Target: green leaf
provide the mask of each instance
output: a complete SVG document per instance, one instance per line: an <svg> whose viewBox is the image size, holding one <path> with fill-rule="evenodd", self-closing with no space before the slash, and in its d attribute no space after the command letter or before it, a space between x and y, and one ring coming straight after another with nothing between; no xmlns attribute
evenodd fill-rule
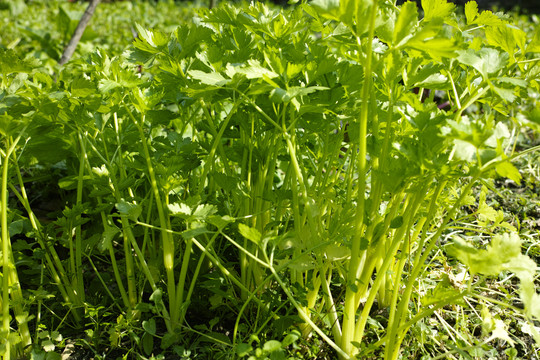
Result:
<svg viewBox="0 0 540 360"><path fill-rule="evenodd" d="M120 88L123 86L118 82L113 80L107 79L100 79L98 84L98 88L100 92L105 94L110 92L118 88Z"/></svg>
<svg viewBox="0 0 540 360"><path fill-rule="evenodd" d="M275 72L262 66L258 60L248 59L248 66L236 66L232 64L228 64L226 72L227 76L232 78L236 73L244 75L248 79L255 79L267 77L271 79L280 76Z"/></svg>
<svg viewBox="0 0 540 360"><path fill-rule="evenodd" d="M256 229L248 226L244 224L240 223L238 226L239 231L242 236L258 245L260 244L261 240L261 233Z"/></svg>
<svg viewBox="0 0 540 360"><path fill-rule="evenodd" d="M206 219L208 223L215 226L220 230L224 228L229 224L233 222L234 222L234 218L232 218L229 216L223 216L214 215L210 216Z"/></svg>
<svg viewBox="0 0 540 360"><path fill-rule="evenodd" d="M499 47L508 53L513 58L516 52L516 47L519 46L523 50L525 46L526 37L526 33L522 30L511 26L507 24L499 26L489 27L485 30L486 40L490 45Z"/></svg>
<svg viewBox="0 0 540 360"><path fill-rule="evenodd" d="M415 37L414 37L406 43L406 47L418 50L424 53L430 57L438 62L440 62L442 58L454 58L458 49L453 39L441 38L432 38L424 39Z"/></svg>
<svg viewBox="0 0 540 360"><path fill-rule="evenodd" d="M320 86L300 87L294 86L295 87L290 87L288 88L287 92L291 98L294 98L298 96L305 96L305 95L313 93L317 91L327 90L329 89L328 87Z"/></svg>
<svg viewBox="0 0 540 360"><path fill-rule="evenodd" d="M500 319L495 319L494 322L494 328L492 332L492 336L499 339L506 341L510 346L514 346L515 342L511 339L507 330L507 327L504 321Z"/></svg>
<svg viewBox="0 0 540 360"><path fill-rule="evenodd" d="M526 53L534 52L536 53L540 53L540 28L537 28L533 37L529 43L526 48Z"/></svg>
<svg viewBox="0 0 540 360"><path fill-rule="evenodd" d="M281 350L281 342L280 342L276 340L268 340L263 346L263 350L269 353Z"/></svg>
<svg viewBox="0 0 540 360"><path fill-rule="evenodd" d="M142 27L139 23L135 23L136 28L138 33L138 39L134 42L134 46L137 47L143 44L139 39L143 39L147 45L143 49L158 52L158 48L165 46L168 42L168 38L161 32L157 31L148 30Z"/></svg>
<svg viewBox="0 0 540 360"><path fill-rule="evenodd" d="M339 20L340 14L340 0L313 0L310 5L317 9L319 14L330 19Z"/></svg>
<svg viewBox="0 0 540 360"><path fill-rule="evenodd" d="M176 215L187 216L191 215L191 208L187 205L183 203L174 203L168 205L168 208L171 213L171 215Z"/></svg>
<svg viewBox="0 0 540 360"><path fill-rule="evenodd" d="M465 4L465 13L467 24L468 25L472 24L478 14L478 4L474 1L470 1Z"/></svg>
<svg viewBox="0 0 540 360"><path fill-rule="evenodd" d="M199 204L195 210L194 210L192 215L197 219L202 220L206 219L207 217L216 213L217 212L217 208L213 205L205 204Z"/></svg>
<svg viewBox="0 0 540 360"><path fill-rule="evenodd" d="M220 172L215 171L211 173L211 175L214 179L217 184L223 189L227 191L232 191L238 188L239 179L237 177L229 176Z"/></svg>
<svg viewBox="0 0 540 360"><path fill-rule="evenodd" d="M429 21L435 19L445 19L451 16L453 13L455 6L453 3L449 3L445 0L422 0L421 4L424 11L424 21Z"/></svg>
<svg viewBox="0 0 540 360"><path fill-rule="evenodd" d="M475 19L474 24L488 26L493 26L502 25L504 22L497 15L492 12L488 10L485 10L481 12L479 16Z"/></svg>
<svg viewBox="0 0 540 360"><path fill-rule="evenodd" d="M537 293L534 281L532 277L528 277L530 278L521 279L520 289L519 293L522 300L525 306L525 310L526 314L530 317L535 317L538 321L540 318L540 294ZM535 334L538 336L538 333ZM538 338L537 341L540 341Z"/></svg>
<svg viewBox="0 0 540 360"><path fill-rule="evenodd" d="M498 50L490 48L483 48L477 52L473 49L462 50L458 51L458 61L466 65L472 66L482 74L484 78L487 78L489 74L495 73L503 68L507 64L508 56L506 53L501 55Z"/></svg>
<svg viewBox="0 0 540 360"><path fill-rule="evenodd" d="M57 19L58 27L63 36L67 38L67 37L72 35L77 25L78 20L82 17L82 13L78 11L72 11L64 6L60 6L58 9L58 17Z"/></svg>
<svg viewBox="0 0 540 360"><path fill-rule="evenodd" d="M150 318L152 319L142 321L142 325L143 329L148 333L152 335L155 335L156 333L156 323L154 318Z"/></svg>
<svg viewBox="0 0 540 360"><path fill-rule="evenodd" d="M403 224L403 216L400 215L391 220L390 227L390 228L395 229L400 228Z"/></svg>
<svg viewBox="0 0 540 360"><path fill-rule="evenodd" d="M408 1L402 5L400 12L395 24L393 35L393 43L395 47L399 46L403 40L411 36L412 30L417 23L418 17L418 11L416 3Z"/></svg>
<svg viewBox="0 0 540 360"><path fill-rule="evenodd" d="M240 357L244 357L249 355L253 349L249 344L245 343L239 343L236 348L236 354Z"/></svg>
<svg viewBox="0 0 540 360"><path fill-rule="evenodd" d="M194 222L190 224L190 229L182 231L182 237L185 241L186 240L192 239L200 235L209 233L211 231L207 229L205 224L197 222Z"/></svg>
<svg viewBox="0 0 540 360"><path fill-rule="evenodd" d="M346 259L350 257L350 248L333 243L325 247L324 250L326 256L329 260L330 261L336 261Z"/></svg>
<svg viewBox="0 0 540 360"><path fill-rule="evenodd" d="M447 77L439 73L438 73L427 76L427 78L419 82L415 83L415 86L418 87L435 90L446 90L451 89L451 85Z"/></svg>
<svg viewBox="0 0 540 360"><path fill-rule="evenodd" d="M230 338L226 335L222 333L218 332L213 332L213 331L207 334L208 339L204 339L201 341L207 341L213 343L220 343L224 345L228 345L232 344Z"/></svg>
<svg viewBox="0 0 540 360"><path fill-rule="evenodd" d="M270 93L270 100L276 103L290 102L291 98L290 96L287 92L287 91L281 88L274 88Z"/></svg>
<svg viewBox="0 0 540 360"><path fill-rule="evenodd" d="M282 344L283 347L286 347L293 344L295 342L301 337L301 335L298 331L294 330L290 332L292 333L287 334L285 338L283 339Z"/></svg>
<svg viewBox="0 0 540 360"><path fill-rule="evenodd" d="M79 176L75 175L71 175L61 178L58 182L58 186L62 189L68 190L72 190L77 188ZM83 176L83 181L86 181L91 179L91 177L89 176Z"/></svg>
<svg viewBox="0 0 540 360"><path fill-rule="evenodd" d="M459 290L454 287L450 280L449 276L445 274L440 282L439 281L435 288L429 291L426 295L421 298L421 303L423 307L427 307L431 305L446 301L450 297L452 297L459 294Z"/></svg>
<svg viewBox="0 0 540 360"><path fill-rule="evenodd" d="M513 103L517 96L515 95L513 90L499 87L497 86L491 85L491 89L495 91L501 98L507 102L512 103Z"/></svg>
<svg viewBox="0 0 540 360"><path fill-rule="evenodd" d="M86 79L81 76L77 76L72 80L71 85L71 95L77 97L85 98L96 93L96 88L92 82Z"/></svg>
<svg viewBox="0 0 540 360"><path fill-rule="evenodd" d="M520 279L525 278L533 278L536 271L536 265L534 261L527 256L521 254L521 241L519 237L516 233L509 233L511 234L495 235L490 243L485 250L476 248L459 237L454 237L454 242L448 249L449 253L457 258L469 267L470 271L474 274L481 274L494 276L498 275L501 271L506 270L514 272Z"/></svg>
<svg viewBox="0 0 540 360"><path fill-rule="evenodd" d="M290 262L288 262L288 267L293 270L296 271L306 271L311 270L317 268L317 265L313 259L308 255L304 253L305 254L303 254L299 256L295 256L294 260Z"/></svg>
<svg viewBox="0 0 540 360"><path fill-rule="evenodd" d="M360 1L358 0L354 0L356 9L356 14L355 29L357 35L361 35L367 33L369 29L369 21L366 21L369 15L372 6L374 6L374 2L379 0L364 0ZM387 22L390 23L390 21Z"/></svg>
<svg viewBox="0 0 540 360"><path fill-rule="evenodd" d="M138 220L138 218L142 212L142 206L139 204L129 203L123 200L120 202L115 204L115 206L119 212L123 215L127 215L131 220L136 221Z"/></svg>
<svg viewBox="0 0 540 360"><path fill-rule="evenodd" d="M48 339L41 341L41 345L46 352L50 352L55 350L55 346L53 342L49 339Z"/></svg>
<svg viewBox="0 0 540 360"><path fill-rule="evenodd" d="M8 75L12 73L19 72L31 72L33 68L37 67L40 64L39 60L32 56L27 57L23 61L13 50L9 49L4 49L0 48L0 73Z"/></svg>
<svg viewBox="0 0 540 360"><path fill-rule="evenodd" d="M22 220L17 220L10 223L8 228L9 232L9 237L13 237L15 235L21 234L23 231L25 223L25 221L21 219Z"/></svg>
<svg viewBox="0 0 540 360"><path fill-rule="evenodd" d="M496 171L500 176L508 178L512 180L518 184L519 186L521 183L521 174L520 174L518 169L511 163L509 161L505 161L505 162L498 163L496 166Z"/></svg>
<svg viewBox="0 0 540 360"><path fill-rule="evenodd" d="M151 355L153 351L154 345L154 337L148 333L144 333L142 337L142 346L144 351L146 355Z"/></svg>
<svg viewBox="0 0 540 360"><path fill-rule="evenodd" d="M270 95L270 99L274 102L278 103L285 102L285 103L289 102L295 98L299 96L304 96L308 94L313 93L320 90L328 90L328 88L322 86L300 87L295 86L289 88L286 90L280 88L276 88L271 91Z"/></svg>
<svg viewBox="0 0 540 360"><path fill-rule="evenodd" d="M536 107L531 110L528 114L528 120L530 120L532 122L540 125L540 102L538 103L537 103Z"/></svg>
<svg viewBox="0 0 540 360"><path fill-rule="evenodd" d="M485 203L485 201L484 201L479 204L479 206L477 212L479 216L482 220L487 220L495 222L497 221L499 213L493 208Z"/></svg>
<svg viewBox="0 0 540 360"><path fill-rule="evenodd" d="M133 89L130 93L130 98L131 102L140 113L145 113L154 108L160 101L162 97L162 94L154 88L144 89L138 87Z"/></svg>
<svg viewBox="0 0 540 360"><path fill-rule="evenodd" d="M158 304L162 302L163 295L163 291L162 290L158 288L150 295L149 300L155 303L156 304Z"/></svg>
<svg viewBox="0 0 540 360"><path fill-rule="evenodd" d="M487 129L491 132L491 136L488 139L484 141L484 144L493 148L496 148L501 141L506 141L510 138L511 134L506 124L502 122L498 122L493 130L492 128Z"/></svg>
<svg viewBox="0 0 540 360"><path fill-rule="evenodd" d="M168 349L170 347L175 344L179 341L178 336L177 334L168 332L164 334L161 340L160 348L164 350Z"/></svg>
<svg viewBox="0 0 540 360"><path fill-rule="evenodd" d="M476 146L466 141L461 140L459 139L455 139L454 142L454 149L456 157L461 160L470 161L474 161L476 158L477 149Z"/></svg>
<svg viewBox="0 0 540 360"><path fill-rule="evenodd" d="M525 88L527 87L527 81L522 79L505 77L503 76L504 77L499 77L495 80L500 83L504 83L513 85Z"/></svg>
<svg viewBox="0 0 540 360"><path fill-rule="evenodd" d="M104 251L108 249L112 246L112 241L116 235L120 232L119 228L115 226L105 225L105 229L103 233L102 234L101 241L98 246L100 250L100 251Z"/></svg>
<svg viewBox="0 0 540 360"><path fill-rule="evenodd" d="M208 85L217 86L221 86L226 84L230 81L217 72L208 73L198 70L191 70L187 73L195 79L200 81L202 83Z"/></svg>
<svg viewBox="0 0 540 360"><path fill-rule="evenodd" d="M355 13L355 9L358 5L358 1L356 0L340 0L340 12L339 10L340 19L343 23L351 27L354 25L353 18L354 20Z"/></svg>

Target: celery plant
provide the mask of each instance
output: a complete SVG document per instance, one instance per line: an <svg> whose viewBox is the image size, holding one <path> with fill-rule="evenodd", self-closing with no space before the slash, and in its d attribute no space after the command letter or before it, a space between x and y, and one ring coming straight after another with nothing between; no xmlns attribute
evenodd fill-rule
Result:
<svg viewBox="0 0 540 360"><path fill-rule="evenodd" d="M506 126L498 118L505 114L503 104L514 99L526 87L527 72L510 80L506 75L530 51L521 40L503 44L494 34L500 32L523 40L521 33L508 29L504 20L489 12L480 14L472 4L466 7L466 24L458 24L453 18L454 6L442 0L424 0L422 20L415 4L408 2L399 8L391 1L317 1L306 3L285 15L255 3L243 12L226 6L202 14L199 34L182 27L167 40L161 33L146 32L131 56L136 61L155 61L159 82L178 99L188 95L204 119L189 123L195 136L207 152L197 184L197 195L212 201L225 195L227 215L243 219L233 234L223 236L238 248L243 300L255 297L244 289L262 291L269 269L306 323L300 326L306 338L315 329L346 359L358 354L373 306L391 309L385 342L385 359L397 359L402 339L412 323L433 312L408 313L417 278L426 267L426 260L479 180L498 174L519 181L519 175L509 161L513 151ZM485 28L487 43L479 43L467 33L479 25ZM337 278L344 284L344 298L337 297L329 284ZM435 308L456 301L470 292L462 292L439 300ZM484 117L472 116L471 107L487 103ZM440 110L435 94L448 99L450 110ZM328 339L317 322L322 322L332 332L333 340ZM227 272L235 284L239 279ZM168 87L174 81L180 88Z"/></svg>
<svg viewBox="0 0 540 360"><path fill-rule="evenodd" d="M123 108L118 110L126 137L136 134L139 150L118 140L114 156L100 156L112 174L124 171L114 166L136 153L130 163L142 160L148 195L138 196L136 187L124 193L119 191L127 177L110 175L126 238L126 259L134 248L154 292L158 285L143 257L151 253L150 262L163 265L170 317L166 318L170 332L180 326L203 259L192 273L192 255L197 247L239 290L243 301L252 302L270 283L268 275L274 277L306 323L300 326L306 338L313 330L326 339L344 359L357 354L364 338L367 322L374 306L390 309L385 344L385 358L396 358L405 333L413 323L435 310L409 314L417 278L422 274L429 256L479 180L498 174L519 181L519 175L509 160L514 156L507 126L499 118L505 115L504 105L525 89L530 70L524 57L536 48L524 45L520 31L508 29L504 20L489 12L480 14L472 4L466 7L466 24L458 24L453 17L454 6L442 0L424 0L422 20L415 4L409 2L400 7L389 1L317 1L283 13L256 3L242 11L227 5L201 14L201 25L179 27L171 36L138 27L140 35L128 57L151 70L154 80L136 79L114 59L113 72L99 82L98 88L112 108L122 98ZM177 138L203 154L186 172L176 171L174 159L167 171L161 146L178 146ZM213 245L224 239L238 249L239 275L224 267ZM132 222L147 228L142 250L130 229ZM436 308L470 294L470 290L437 300ZM479 25L485 30L487 42L480 43L469 35ZM108 61L95 55L93 61L105 75ZM511 35L520 41L500 43L495 33ZM345 287L343 297L335 293L331 283L337 280ZM516 66L523 70L520 78L506 76ZM473 106L483 106L484 116L473 115ZM436 96L446 99L450 110L443 110ZM147 207L145 223L141 221L141 209ZM159 230L160 245L153 240L155 230ZM324 332L325 326L332 333L333 341ZM173 126L174 132L160 125ZM126 293L133 294L132 284Z"/></svg>
<svg viewBox="0 0 540 360"><path fill-rule="evenodd" d="M3 266L2 331L10 343L10 308L20 321L25 312L10 250L8 188L26 211L33 235L43 251L47 272L79 326L97 300L119 310L109 333L113 346L126 334L150 356L156 338L164 350L182 339L181 331L192 331L191 301L200 297L198 279L218 276L231 304L239 309L232 335L233 344L243 341L241 323L255 313L265 318L254 326L254 334L285 313L297 312L303 337L320 336L343 359L366 356L370 347L365 344L373 311L388 310L388 322L379 340L371 348L384 347L384 359L398 359L408 329L443 307L476 295L472 281L459 290L442 283L428 295L417 292L434 250L439 250L450 229L469 231L458 217L464 206L477 206L471 198L476 186L498 176L520 182L520 174L511 161L518 157L516 137L526 115L534 121L536 109L521 117L506 108L537 87L538 68L533 57L540 45L538 36L532 40L497 14L479 11L472 1L465 8L465 18L456 18L454 6L444 0L422 0L422 12L410 1L398 7L390 0L316 0L278 11L257 2L240 8L225 4L212 10L202 9L194 24L181 26L169 34L137 26L138 38L124 55L112 58L99 49L60 70L55 81L8 51L1 50L2 82L0 128L6 147L2 151L2 246ZM525 319L531 323L539 317L533 279L532 262L520 254L520 242L515 234L496 234L502 227L500 218L495 229L475 229L493 237L493 243L481 251L456 237L453 245L444 248L470 267L472 273L492 276L503 270L518 274ZM60 165L64 177L59 181L67 205L57 221L46 228L34 213L23 175L26 167L36 163ZM491 216L483 194L477 212L464 218ZM16 118L31 119L23 144ZM86 287L88 282L106 287L96 295ZM276 307L263 299L271 293L279 299ZM23 337L27 331L23 320L17 329ZM220 294L210 301L214 307L222 298ZM102 274L101 264L111 273ZM134 333L145 330L142 339Z"/></svg>

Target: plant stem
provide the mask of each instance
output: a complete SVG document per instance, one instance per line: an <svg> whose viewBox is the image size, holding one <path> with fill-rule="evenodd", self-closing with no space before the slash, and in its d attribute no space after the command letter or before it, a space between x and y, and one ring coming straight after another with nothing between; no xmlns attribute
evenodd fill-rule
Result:
<svg viewBox="0 0 540 360"><path fill-rule="evenodd" d="M75 231L75 262L74 277L76 282L74 287L82 305L85 301L85 292L82 271L83 273L82 264L82 232L81 225L77 224ZM76 206L82 206L82 202L84 181L85 164L88 162L84 137L79 132L78 135L80 146L79 172L77 182ZM76 222L80 221L81 217L79 214L76 218Z"/></svg>
<svg viewBox="0 0 540 360"><path fill-rule="evenodd" d="M297 310L299 315L320 337L338 353L340 359L350 359L351 357L333 341L313 322L308 314L306 314L302 306L297 302L287 286L282 280L277 273L274 267L270 265L270 270L289 299L293 305Z"/></svg>
<svg viewBox="0 0 540 360"><path fill-rule="evenodd" d="M4 158L2 170L2 183L0 188L1 194L1 206L0 211L1 217L0 222L2 241L2 272L3 276L2 283L2 326L1 331L4 337L5 350L4 359L9 360L11 357L11 348L12 348L10 332L10 319L11 321L9 294L9 282L12 264L9 256L10 250L10 240L8 231L7 216L7 190L8 168L8 155L10 154L9 149L7 154Z"/></svg>
<svg viewBox="0 0 540 360"><path fill-rule="evenodd" d="M6 138L5 143L7 148L2 164L2 177L0 189L1 193L0 200L0 221L2 244L2 304L2 320L1 331L5 338L6 352L3 358L8 359L17 354L11 355L11 350L28 346L32 341L27 322L28 313L24 311L23 305L24 301L11 248L11 241L8 230L7 216L8 210L8 192L9 160L26 128L26 126L20 133L16 139ZM9 310L11 305L18 324L18 328L21 338L21 344L11 343L10 328L11 315Z"/></svg>
<svg viewBox="0 0 540 360"><path fill-rule="evenodd" d="M137 301L135 273L131 242L131 229L125 216L121 216L121 221L123 230L122 234L123 240L123 246L125 262L125 269L127 284L127 295L119 275L116 277L122 295L127 297L126 307L130 315L133 309L136 305ZM121 132L121 125L116 112L113 114L115 135L117 144L118 163L120 182L124 181L127 176L123 162L123 158L122 141L120 136ZM117 203L122 202L122 197L115 170L112 166L106 146L104 146L104 151L107 158L107 163L109 166L109 174L113 187L114 195ZM108 244L113 269L116 262L112 243Z"/></svg>
<svg viewBox="0 0 540 360"><path fill-rule="evenodd" d="M381 284L385 279L388 268L391 262L394 261L394 256L402 243L404 236L409 236L406 233L408 226L402 225L396 232L388 249L384 256L384 260L378 269L376 277L371 287L369 294L359 318L356 324L354 341L360 342L363 336L365 327L369 316L369 312L374 301L378 290ZM421 188L415 193L410 196L414 197L409 201L408 207L403 211L403 224L408 224L413 220L425 196L425 188Z"/></svg>
<svg viewBox="0 0 540 360"><path fill-rule="evenodd" d="M136 119L130 110L126 108L128 114L134 123L138 130L143 149L143 152L146 162L151 185L154 195L160 224L163 250L163 258L167 279L167 289L169 304L170 319L172 329L176 328L180 313L178 308L175 305L177 304L176 297L176 287L174 271L174 264L175 248L174 241L170 233L166 231L168 223L165 213L164 205L162 201L160 192L152 163L152 158L150 154L146 137L143 128L145 116L141 114L140 122Z"/></svg>
<svg viewBox="0 0 540 360"><path fill-rule="evenodd" d="M364 79L361 96L362 102L359 121L359 143L357 163L358 182L357 187L357 208L355 218L355 234L352 240L351 258L349 266L344 308L343 319L342 337L340 346L343 351L349 355L354 355L356 351L353 346L352 341L357 338L355 331L356 315L356 297L357 293L356 280L362 258L360 249L364 231L365 197L367 165L367 128L371 91L373 54L372 53L372 41L374 35L378 1L376 0L372 3L369 15L369 33L367 40L365 56ZM360 37L356 35L359 53L363 51Z"/></svg>
<svg viewBox="0 0 540 360"><path fill-rule="evenodd" d="M409 302L413 290L413 287L422 269L424 269L427 258L431 253L438 239L447 228L446 226L453 217L463 200L470 192L477 179L480 177L481 173L479 170L463 189L459 197L452 206L452 208L448 211L441 224L439 224L436 232L432 235L430 240L425 244L425 240L427 229L423 230L422 238L418 247L421 249L425 246L423 250L422 255L417 257L409 276L410 281L408 282L399 304L396 316L396 321L394 326L399 326L399 329L404 329L400 332L396 331L397 340L393 339L389 339L394 345L388 345L390 349L393 353L391 357L395 357L400 348L400 343L403 338L403 334L408 328L402 327L406 320L406 316ZM436 212L437 199L447 182L442 180L433 195L428 214L430 217L425 223L428 227L431 223L431 219Z"/></svg>

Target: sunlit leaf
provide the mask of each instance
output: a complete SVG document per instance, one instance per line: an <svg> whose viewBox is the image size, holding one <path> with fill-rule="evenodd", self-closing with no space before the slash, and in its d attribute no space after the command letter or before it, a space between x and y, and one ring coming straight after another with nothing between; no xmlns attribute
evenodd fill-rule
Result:
<svg viewBox="0 0 540 360"><path fill-rule="evenodd" d="M444 58L454 58L456 55L456 51L458 48L455 43L453 39L439 38L431 38L426 40L414 38L406 43L406 47L408 47L422 52L431 58L437 61L441 61L443 57Z"/></svg>
<svg viewBox="0 0 540 360"><path fill-rule="evenodd" d="M316 8L321 15L334 19L339 19L340 11L339 13L340 5L340 0L315 0L311 2L312 6Z"/></svg>
<svg viewBox="0 0 540 360"><path fill-rule="evenodd" d="M258 245L261 241L261 234L257 229L253 228L239 222L238 227L239 231L242 236Z"/></svg>
<svg viewBox="0 0 540 360"><path fill-rule="evenodd" d="M188 72L194 79L198 80L202 83L208 85L220 86L224 85L230 81L224 77L219 73L216 72L208 73L202 71L196 70L192 70Z"/></svg>
<svg viewBox="0 0 540 360"><path fill-rule="evenodd" d="M448 18L453 12L455 5L444 0L422 0L421 4L424 11L424 21L428 21L439 18L444 19Z"/></svg>
<svg viewBox="0 0 540 360"><path fill-rule="evenodd" d="M417 23L418 15L418 11L416 3L410 1L406 1L402 6L398 17L395 24L393 36L393 42L394 46L398 46L405 38L411 35L412 30Z"/></svg>
<svg viewBox="0 0 540 360"><path fill-rule="evenodd" d="M216 213L217 211L216 207L214 205L204 204L200 204L194 210L192 215L196 218L200 220L206 219L207 217Z"/></svg>
<svg viewBox="0 0 540 360"><path fill-rule="evenodd" d="M472 48L465 51L458 51L459 55L457 59L462 63L473 67L481 73L485 77L498 71L506 65L508 60L508 54L502 54L495 49L489 48L484 48L479 51L474 51Z"/></svg>
<svg viewBox="0 0 540 360"><path fill-rule="evenodd" d="M526 47L526 51L527 53L532 52L540 53L540 29L537 29L533 37Z"/></svg>
<svg viewBox="0 0 540 360"><path fill-rule="evenodd" d="M497 86L492 86L492 89L504 100L510 103L514 102L517 96L515 95L513 90L499 87Z"/></svg>
<svg viewBox="0 0 540 360"><path fill-rule="evenodd" d="M498 163L496 166L496 170L499 175L510 179L517 183L519 186L521 183L521 179L522 177L520 173L516 167L511 163L509 161L505 161L505 162Z"/></svg>
<svg viewBox="0 0 540 360"><path fill-rule="evenodd" d="M347 247L341 246L338 244L332 244L330 245L325 247L325 253L327 257L330 261L334 261L346 259L346 258L350 257L350 249Z"/></svg>
<svg viewBox="0 0 540 360"><path fill-rule="evenodd" d="M268 352L269 353L270 353L281 350L281 344L279 341L275 340L270 340L266 342L265 342L263 346L263 350Z"/></svg>
<svg viewBox="0 0 540 360"><path fill-rule="evenodd" d="M466 141L461 140L459 139L455 139L454 142L455 146L454 149L456 157L459 159L467 161L474 161L476 158L477 152L477 150L476 146Z"/></svg>
<svg viewBox="0 0 540 360"><path fill-rule="evenodd" d="M191 208L187 205L183 203L174 203L168 205L169 211L170 211L172 215L191 215Z"/></svg>
<svg viewBox="0 0 540 360"><path fill-rule="evenodd" d="M503 23L503 21L496 15L492 12L488 10L484 10L479 14L473 22L474 24L481 25L495 26L504 24Z"/></svg>
<svg viewBox="0 0 540 360"><path fill-rule="evenodd" d="M167 44L168 40L167 36L160 32L161 31L156 31L148 30L143 27L138 23L135 23L139 38L144 40L150 48L156 49ZM137 46L137 40L134 45Z"/></svg>
<svg viewBox="0 0 540 360"><path fill-rule="evenodd" d="M0 48L0 73L4 74L8 74L16 72L30 72L34 68L40 64L38 59L31 57L26 58L22 60L13 50Z"/></svg>
<svg viewBox="0 0 540 360"><path fill-rule="evenodd" d="M525 42L526 36L525 32L509 25L502 25L487 28L485 32L486 36L487 42L491 45L499 47L508 53L513 58L517 50L516 47L519 46L519 48L524 49Z"/></svg>
<svg viewBox="0 0 540 360"><path fill-rule="evenodd" d="M478 4L474 1L468 1L465 5L465 13L468 26L469 25L473 23L478 14Z"/></svg>
<svg viewBox="0 0 540 360"><path fill-rule="evenodd" d="M71 94L74 96L83 98L87 97L96 93L96 88L94 84L90 81L80 76L72 80L71 86Z"/></svg>
<svg viewBox="0 0 540 360"><path fill-rule="evenodd" d="M246 78L251 79L262 78L265 76L269 78L274 78L279 76L277 73L264 67L256 60L250 59L247 66L234 66L231 64L227 64L227 75L232 78L236 73L242 74L246 76Z"/></svg>
<svg viewBox="0 0 540 360"><path fill-rule="evenodd" d="M453 245L449 249L450 253L468 266L470 270L473 274L498 275L501 271L506 270L514 272L520 277L534 276L536 265L533 260L526 256L521 254L521 240L516 233L509 233L511 234L495 235L485 250L481 249L477 249L469 243L458 237L454 237Z"/></svg>

